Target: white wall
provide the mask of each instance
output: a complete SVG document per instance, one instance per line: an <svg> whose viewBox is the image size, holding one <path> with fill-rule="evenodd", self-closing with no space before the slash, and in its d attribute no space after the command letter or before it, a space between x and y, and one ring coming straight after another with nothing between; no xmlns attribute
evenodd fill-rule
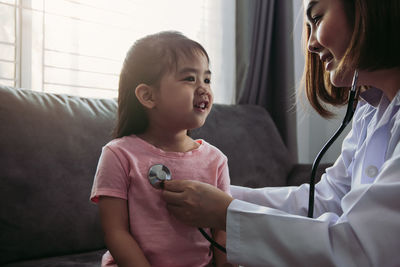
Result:
<svg viewBox="0 0 400 267"><path fill-rule="evenodd" d="M297 113L297 130L298 152L299 163L312 163L319 151L326 142L339 126L345 113L344 107L336 112L337 115L335 119L326 120L321 117L311 108L306 99L301 99L303 104L298 103L296 111ZM297 83L297 88L299 88L304 66L304 56L302 50L301 38L302 30L303 15L302 0L293 0L293 24L294 51L295 73L295 79ZM326 153L321 162L334 162L339 155L342 141L350 129L350 124Z"/></svg>

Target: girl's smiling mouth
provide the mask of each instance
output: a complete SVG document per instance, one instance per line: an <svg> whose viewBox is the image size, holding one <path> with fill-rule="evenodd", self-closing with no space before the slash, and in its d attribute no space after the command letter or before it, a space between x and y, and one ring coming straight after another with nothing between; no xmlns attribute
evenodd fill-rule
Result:
<svg viewBox="0 0 400 267"><path fill-rule="evenodd" d="M201 100L203 101L200 101L194 104L194 106L196 109L205 110L209 105L209 101Z"/></svg>

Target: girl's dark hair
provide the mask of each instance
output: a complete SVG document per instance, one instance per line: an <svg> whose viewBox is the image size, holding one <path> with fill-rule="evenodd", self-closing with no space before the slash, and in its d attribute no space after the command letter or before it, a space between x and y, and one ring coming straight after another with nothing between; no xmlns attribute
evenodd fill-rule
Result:
<svg viewBox="0 0 400 267"><path fill-rule="evenodd" d="M338 72L342 74L355 69L371 71L381 69L399 68L400 64L400 51L399 46L400 40L400 36L398 28L400 24L400 0L386 0L382 1L372 0L342 0L349 23L353 28L353 32L350 43L338 68ZM313 108L323 117L329 117L333 114L323 105L325 103L337 106L347 104L348 92L345 88L339 88L332 85L329 76L329 72L325 71L323 64L320 61L319 56L307 50L307 45L310 34L310 30L306 25L305 20L303 34L305 54L305 67L303 79L305 82L305 92Z"/></svg>
<svg viewBox="0 0 400 267"><path fill-rule="evenodd" d="M165 31L150 35L136 41L127 53L120 75L119 83L118 108L117 124L113 132L113 137L117 138L134 134L141 134L148 128L148 118L145 109L138 100L135 94L135 88L140 84L146 84L150 86L158 86L160 81L164 74L176 70L179 59L183 57L193 57L199 53L204 54L209 62L209 58L207 53L203 46L178 32L172 31Z"/></svg>

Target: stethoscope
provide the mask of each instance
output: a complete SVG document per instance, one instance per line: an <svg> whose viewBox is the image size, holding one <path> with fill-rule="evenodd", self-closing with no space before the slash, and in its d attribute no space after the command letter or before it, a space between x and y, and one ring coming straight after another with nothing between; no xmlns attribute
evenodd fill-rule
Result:
<svg viewBox="0 0 400 267"><path fill-rule="evenodd" d="M313 163L312 168L310 180L309 202L308 211L308 217L313 218L314 203L315 183L315 179L316 171L321 160L324 154L337 138L352 119L357 106L359 91L359 87L357 87L358 74L358 70L355 70L351 87L349 94L348 103L346 113L342 123L333 135L323 147L318 154ZM172 175L169 169L165 165L161 164L156 164L151 166L148 173L148 178L151 184L154 188L159 189L163 188L164 181L171 180ZM198 228L204 237L214 246L226 254L226 248L219 244L208 235L202 228Z"/></svg>

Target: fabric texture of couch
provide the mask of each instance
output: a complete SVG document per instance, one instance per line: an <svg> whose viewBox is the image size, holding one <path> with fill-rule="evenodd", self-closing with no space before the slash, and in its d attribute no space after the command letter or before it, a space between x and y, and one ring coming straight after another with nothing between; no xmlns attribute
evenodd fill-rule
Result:
<svg viewBox="0 0 400 267"><path fill-rule="evenodd" d="M111 139L111 132L115 123L117 104L114 99L96 99L46 93L0 86L0 249L0 266L99 266L105 247L100 226L97 207L88 200L101 148ZM194 138L202 138L216 146L227 155L232 184L254 187L296 185L308 181L310 165L297 165L290 159L289 154L268 112L261 107L249 105L229 105L215 104L206 124L202 128L191 131Z"/></svg>

